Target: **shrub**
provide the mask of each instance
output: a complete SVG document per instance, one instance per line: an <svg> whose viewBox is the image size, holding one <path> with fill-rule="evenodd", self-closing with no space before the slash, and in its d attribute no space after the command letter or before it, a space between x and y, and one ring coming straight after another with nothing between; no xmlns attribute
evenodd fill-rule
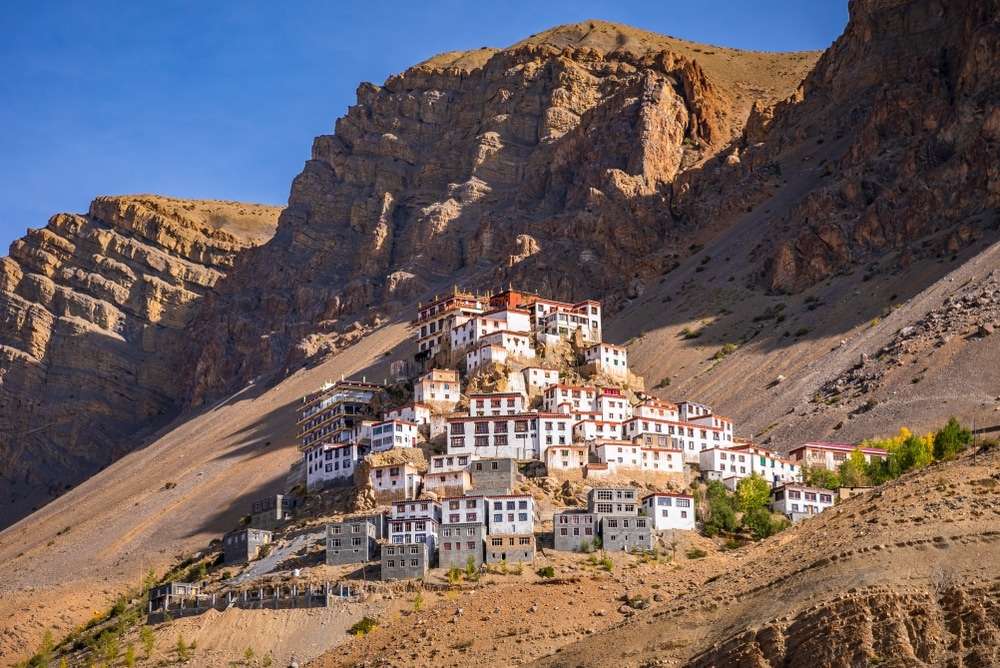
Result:
<svg viewBox="0 0 1000 668"><path fill-rule="evenodd" d="M551 578L555 577L555 572L553 566L549 565L541 568L536 571L537 575L544 578Z"/></svg>
<svg viewBox="0 0 1000 668"><path fill-rule="evenodd" d="M746 512L743 517L743 523L750 531L754 538L759 539L766 538L781 530L783 527L773 520L772 514L764 507L756 507Z"/></svg>
<svg viewBox="0 0 1000 668"><path fill-rule="evenodd" d="M666 387L671 384L671 377L667 376L661 379L654 387L654 389L661 389Z"/></svg>
<svg viewBox="0 0 1000 668"><path fill-rule="evenodd" d="M422 592L418 591L413 601L413 611L418 612L422 610L424 605L424 600Z"/></svg>
<svg viewBox="0 0 1000 668"><path fill-rule="evenodd" d="M952 416L943 428L935 434L933 444L933 455L935 459L940 460L949 459L968 447L972 440L972 432L964 427Z"/></svg>
<svg viewBox="0 0 1000 668"><path fill-rule="evenodd" d="M457 567L453 567L448 570L447 575L447 579L450 584L454 585L459 583L461 579L462 575L462 571Z"/></svg>
<svg viewBox="0 0 1000 668"><path fill-rule="evenodd" d="M243 656L244 658L244 663L249 664L254 660L255 654L254 650L250 646L245 649Z"/></svg>
<svg viewBox="0 0 1000 668"><path fill-rule="evenodd" d="M126 649L124 660L125 664L127 668L133 668L136 664L136 655L135 648L133 644L129 644Z"/></svg>
<svg viewBox="0 0 1000 668"><path fill-rule="evenodd" d="M143 626L140 630L140 642L142 643L146 660L150 658L155 645L155 636L152 630L149 626Z"/></svg>
<svg viewBox="0 0 1000 668"><path fill-rule="evenodd" d="M376 619L369 616L365 616L349 628L348 633L354 636L365 636L378 628L378 623Z"/></svg>
<svg viewBox="0 0 1000 668"><path fill-rule="evenodd" d="M732 343L727 343L717 351L713 357L714 360L720 360L731 354L737 350L737 345Z"/></svg>
<svg viewBox="0 0 1000 668"><path fill-rule="evenodd" d="M696 547L693 547L687 550L686 555L688 559L700 559L708 556L706 551Z"/></svg>
<svg viewBox="0 0 1000 668"><path fill-rule="evenodd" d="M587 540L583 540L580 544L578 550L583 553L588 553L592 551L592 547L591 542Z"/></svg>
<svg viewBox="0 0 1000 668"><path fill-rule="evenodd" d="M681 338L687 340L696 339L702 335L702 330L693 330L688 327L684 327L680 332Z"/></svg>
<svg viewBox="0 0 1000 668"><path fill-rule="evenodd" d="M175 649L179 661L184 662L188 661L191 656L191 650L185 642L182 635L178 634Z"/></svg>
<svg viewBox="0 0 1000 668"><path fill-rule="evenodd" d="M610 557L604 554L599 561L600 568L610 573L613 569L613 561Z"/></svg>
<svg viewBox="0 0 1000 668"><path fill-rule="evenodd" d="M475 558L471 555L467 558L465 570L465 575L467 579L472 580L478 576L478 570L475 563Z"/></svg>

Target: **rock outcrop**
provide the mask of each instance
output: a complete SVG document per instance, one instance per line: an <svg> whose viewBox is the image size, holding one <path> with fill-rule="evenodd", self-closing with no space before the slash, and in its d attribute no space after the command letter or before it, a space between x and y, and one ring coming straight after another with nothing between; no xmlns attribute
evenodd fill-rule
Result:
<svg viewBox="0 0 1000 668"><path fill-rule="evenodd" d="M1000 177L995 158L1000 132L1000 107L995 80L1000 54L997 3L966 0L945 3L934 1L853 0L850 4L850 21L842 36L826 51L797 93L771 110L760 104L751 113L741 143L740 161L720 162L688 182L676 210L699 221L734 215L761 205L775 212L762 241L760 283L777 292L796 292L819 281L895 252L902 265L921 255L950 255L998 224L997 209L1000 204ZM812 182L788 199L775 196L790 169L812 171Z"/></svg>
<svg viewBox="0 0 1000 668"><path fill-rule="evenodd" d="M719 64L716 78L663 37L595 21L544 33L507 50L441 55L388 80L381 86L365 83L357 89L357 103L337 122L335 134L317 137L303 172L294 181L289 202L273 241L246 255L212 298L198 327L198 366L190 384L194 404L251 378L303 361L299 342L311 336L342 333L361 315L391 311L403 302L456 282L485 286L510 281L560 297L607 296L611 306L635 280L657 276L673 261L662 250L692 243L673 224L669 209L672 180L737 136L743 124L737 113L752 101ZM810 55L804 54L777 77L763 66L758 73L758 97L774 97L774 89L791 90ZM726 49L726 62L740 62L741 53ZM770 59L772 67L787 56L779 54ZM685 42L688 54L700 50Z"/></svg>
<svg viewBox="0 0 1000 668"><path fill-rule="evenodd" d="M12 244L9 257L0 259L0 435L0 474L4 487L2 525L11 521L103 467L130 447L120 438L175 411L181 403L188 328L201 299L231 267L236 252L268 240L276 224L278 208L230 202L189 201L142 195L97 198L86 215L58 214L43 228L32 230Z"/></svg>

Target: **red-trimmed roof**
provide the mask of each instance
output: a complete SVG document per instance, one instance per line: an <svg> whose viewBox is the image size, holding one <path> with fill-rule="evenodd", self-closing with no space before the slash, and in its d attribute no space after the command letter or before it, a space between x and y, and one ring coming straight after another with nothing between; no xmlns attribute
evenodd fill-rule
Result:
<svg viewBox="0 0 1000 668"><path fill-rule="evenodd" d="M790 449L789 454L807 448L836 451L841 452L853 452L856 448L865 454L872 454L889 455L888 451L880 448L865 447L859 444L818 441L811 441Z"/></svg>

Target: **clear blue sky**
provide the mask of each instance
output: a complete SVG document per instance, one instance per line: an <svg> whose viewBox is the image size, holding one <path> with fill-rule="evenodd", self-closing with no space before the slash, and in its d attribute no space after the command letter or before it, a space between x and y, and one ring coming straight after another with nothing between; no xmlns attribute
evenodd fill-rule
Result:
<svg viewBox="0 0 1000 668"><path fill-rule="evenodd" d="M55 211L84 211L93 195L150 192L186 197L285 203L292 178L299 172L315 135L331 132L335 118L344 113L360 81L378 82L437 52L506 45L555 25L597 17L706 43L760 50L824 49L840 34L847 20L846 0L723 0L636 2L611 1L466 3L454 1L370 2L53 2L4 2L0 12L0 177L0 253L28 227L41 227Z"/></svg>

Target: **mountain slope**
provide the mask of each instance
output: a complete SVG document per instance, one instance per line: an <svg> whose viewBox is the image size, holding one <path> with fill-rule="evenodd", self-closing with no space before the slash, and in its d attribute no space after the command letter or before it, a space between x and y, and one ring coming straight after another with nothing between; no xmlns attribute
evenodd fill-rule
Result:
<svg viewBox="0 0 1000 668"><path fill-rule="evenodd" d="M564 297L604 296L616 303L632 282L661 272L671 261L678 241L692 234L674 224L669 211L672 181L738 136L752 101L781 99L793 90L817 54L755 54L695 45L612 24L590 22L553 29L505 50L441 54L379 85L361 84L357 103L337 122L335 134L315 138L311 159L296 180L273 241L247 254L206 305L198 324L199 364L189 383L194 404L260 374L295 367L313 354L315 337L336 336L372 310L387 316L404 304L454 283L486 287L509 281Z"/></svg>
<svg viewBox="0 0 1000 668"><path fill-rule="evenodd" d="M0 648L0 665L8 665L30 653L47 628L58 638L110 606L117 595L135 586L150 568L162 574L182 556L194 553L238 524L256 498L283 489L289 466L299 456L295 444L296 405L302 396L327 380L357 373L381 380L391 359L412 354L412 345L403 345L395 358L384 355L407 339L406 326L399 324L382 328L318 366L298 372L272 388L250 385L232 396L195 414L186 414L118 460L36 512L0 533L0 558L6 566L0 580Z"/></svg>
<svg viewBox="0 0 1000 668"><path fill-rule="evenodd" d="M546 666L599 665L615 657L626 666L703 666L724 665L769 666L907 665L993 665L1000 661L1000 596L1000 449L994 449L910 474L871 493L855 498L751 548L740 564L691 593L569 647L538 664Z"/></svg>
<svg viewBox="0 0 1000 668"><path fill-rule="evenodd" d="M231 267L238 251L265 241L273 233L278 208L229 202L179 200L156 196L98 197L86 215L60 214L12 244L9 257L0 258L0 493L3 499L0 526L4 526L100 469L129 449L123 437L177 409L183 388L175 382L187 328L199 301Z"/></svg>

